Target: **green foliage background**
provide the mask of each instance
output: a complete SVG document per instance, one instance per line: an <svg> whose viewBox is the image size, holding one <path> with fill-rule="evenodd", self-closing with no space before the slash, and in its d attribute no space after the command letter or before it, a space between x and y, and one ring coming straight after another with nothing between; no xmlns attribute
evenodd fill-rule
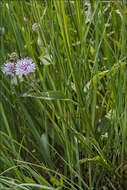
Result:
<svg viewBox="0 0 127 190"><path fill-rule="evenodd" d="M126 93L127 89L127 34L127 12L126 1L89 1L77 0L69 1L60 0L34 1L4 0L0 2L0 64L1 68L0 75L0 189L6 190L9 189L23 189L27 190L36 189L50 189L55 190L70 189L74 190L81 189L97 190L104 189L127 189L126 177L127 173L126 167L127 149L126 137L127 131L127 97ZM36 70L35 74L25 78L23 82L19 81L18 85L13 85L10 77L3 74L2 69L3 63L9 60L9 56L12 52L16 52L20 58L31 57L36 64ZM45 56L50 56L49 65L43 64ZM38 23L39 27L34 31L32 27L34 23Z"/></svg>

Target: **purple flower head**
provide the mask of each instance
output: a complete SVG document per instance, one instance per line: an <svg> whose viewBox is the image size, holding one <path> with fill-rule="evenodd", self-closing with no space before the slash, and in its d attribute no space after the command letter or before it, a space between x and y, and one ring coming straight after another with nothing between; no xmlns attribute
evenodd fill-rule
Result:
<svg viewBox="0 0 127 190"><path fill-rule="evenodd" d="M25 58L23 59L22 59L18 61L17 61L16 65L16 69L15 72L16 70L16 75L20 76L21 77L24 75L26 75L30 73L35 72L35 63L33 63L33 60L29 58Z"/></svg>
<svg viewBox="0 0 127 190"><path fill-rule="evenodd" d="M9 63L5 63L2 69L2 70L4 74L14 76L15 66L15 64L11 62L7 62Z"/></svg>

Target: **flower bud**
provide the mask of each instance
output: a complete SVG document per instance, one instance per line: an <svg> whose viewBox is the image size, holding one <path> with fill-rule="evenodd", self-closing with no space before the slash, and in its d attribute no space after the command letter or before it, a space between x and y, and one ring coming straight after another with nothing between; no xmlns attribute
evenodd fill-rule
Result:
<svg viewBox="0 0 127 190"><path fill-rule="evenodd" d="M11 61L17 61L19 57L18 56L16 52L12 52L9 56Z"/></svg>
<svg viewBox="0 0 127 190"><path fill-rule="evenodd" d="M32 26L32 30L35 31L39 29L40 25L38 23L34 23Z"/></svg>
<svg viewBox="0 0 127 190"><path fill-rule="evenodd" d="M24 21L27 22L30 20L26 17L24 17Z"/></svg>

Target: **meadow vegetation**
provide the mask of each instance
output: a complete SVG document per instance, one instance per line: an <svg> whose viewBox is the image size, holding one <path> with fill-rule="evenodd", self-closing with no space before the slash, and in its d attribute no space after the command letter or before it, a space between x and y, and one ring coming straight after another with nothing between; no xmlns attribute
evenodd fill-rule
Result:
<svg viewBox="0 0 127 190"><path fill-rule="evenodd" d="M48 0L44 1L40 0L1 0L0 3L0 190L67 190L120 190L127 189L127 109L127 7L126 0L119 1L115 0L111 1L93 0L88 1L82 0Z"/></svg>

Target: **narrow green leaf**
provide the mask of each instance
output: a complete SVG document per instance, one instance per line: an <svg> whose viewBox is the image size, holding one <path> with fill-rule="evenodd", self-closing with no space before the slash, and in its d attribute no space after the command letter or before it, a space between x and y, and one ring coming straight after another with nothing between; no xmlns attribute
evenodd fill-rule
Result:
<svg viewBox="0 0 127 190"><path fill-rule="evenodd" d="M46 91L48 92L44 92L32 93L25 93L21 95L18 96L21 97L26 97L37 98L45 100L59 100L70 101L74 103L74 104L78 104L78 103L74 101L70 98L67 98L62 92L58 91Z"/></svg>

